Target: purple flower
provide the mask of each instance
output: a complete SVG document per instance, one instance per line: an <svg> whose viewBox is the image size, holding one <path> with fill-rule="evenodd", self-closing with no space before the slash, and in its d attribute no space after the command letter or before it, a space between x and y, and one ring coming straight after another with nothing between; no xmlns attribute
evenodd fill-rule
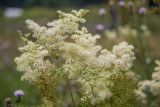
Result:
<svg viewBox="0 0 160 107"><path fill-rule="evenodd" d="M16 90L14 93L14 95L17 97L25 95L23 94L25 93L21 90Z"/></svg>
<svg viewBox="0 0 160 107"><path fill-rule="evenodd" d="M21 102L22 98L22 97L24 94L25 93L21 90L16 90L14 93L14 94L16 97L16 102L19 103Z"/></svg>
<svg viewBox="0 0 160 107"><path fill-rule="evenodd" d="M120 0L118 4L120 5L118 6L124 7L125 6L125 2L122 0L121 1Z"/></svg>
<svg viewBox="0 0 160 107"><path fill-rule="evenodd" d="M96 26L96 30L99 32L103 32L105 28L103 24L97 24Z"/></svg>
<svg viewBox="0 0 160 107"><path fill-rule="evenodd" d="M139 14L142 15L146 14L147 13L147 9L145 7L141 7L139 10Z"/></svg>
<svg viewBox="0 0 160 107"><path fill-rule="evenodd" d="M99 11L99 16L105 16L106 12L107 11L103 8L102 7Z"/></svg>

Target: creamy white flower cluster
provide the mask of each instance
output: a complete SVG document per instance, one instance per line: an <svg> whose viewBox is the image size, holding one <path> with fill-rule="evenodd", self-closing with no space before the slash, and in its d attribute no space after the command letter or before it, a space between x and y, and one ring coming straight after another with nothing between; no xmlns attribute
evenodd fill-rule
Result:
<svg viewBox="0 0 160 107"><path fill-rule="evenodd" d="M133 50L133 46L129 45L125 42L123 42L118 45L113 47L112 51L110 51L106 49L102 49L102 47L98 45L96 45L96 40L100 38L98 35L93 36L89 33L88 33L87 29L83 27L81 30L78 30L77 34L72 35L71 37L73 41L72 43L65 43L65 44L62 48L63 51L64 49L64 56L66 60L66 64L63 66L66 73L67 71L69 78L76 80L79 83L81 91L83 94L82 101L86 101L90 100L91 104L93 104L93 105L105 100L106 98L110 98L112 96L112 92L109 91L109 87L112 87L112 81L108 80L110 79L112 75L116 75L118 73L124 73L131 67L133 62L135 59Z"/></svg>
<svg viewBox="0 0 160 107"><path fill-rule="evenodd" d="M136 29L134 29L129 26L120 26L117 31L113 31L107 30L105 33L106 37L109 39L114 39L120 36L121 37L125 38L130 37L135 37L133 38L137 37L138 31L137 33Z"/></svg>
<svg viewBox="0 0 160 107"><path fill-rule="evenodd" d="M151 33L147 27L146 25L141 25L140 30L141 32L138 32L136 29L132 28L129 26L120 26L117 31L115 31L109 30L105 31L105 34L108 39L115 39L120 36L120 37L127 38L135 38L139 35L137 34L141 33L139 34L145 36L143 37L148 37L152 34Z"/></svg>
<svg viewBox="0 0 160 107"><path fill-rule="evenodd" d="M156 61L157 67L155 69L156 72L153 72L152 75L152 79L150 80L145 80L140 82L139 84L139 88L137 92L137 93L139 97L143 103L146 103L147 94L145 92L146 89L149 88L151 93L155 96L160 96L160 61Z"/></svg>
<svg viewBox="0 0 160 107"><path fill-rule="evenodd" d="M33 82L37 81L45 75L45 79L52 76L56 73L57 69L64 69L60 72L67 74L68 78L76 81L80 90L82 93L82 101L89 101L93 105L101 102L112 96L112 91L111 93L110 88L114 85L110 79L113 76L126 73L130 68L132 64L135 59L133 51L134 47L126 42L123 42L118 45L114 46L112 50L110 51L106 49L102 49L102 47L96 44L97 39L101 39L99 35L93 35L84 27L80 27L78 23L84 23L85 21L83 17L88 11L83 9L78 11L72 10L71 14L58 11L59 19L51 22L47 24L47 27L39 25L31 20L26 21L28 28L33 31L31 34L33 38L35 38L34 42L28 40L26 45L20 48L22 55L16 58L15 60L17 64L17 70L24 72L22 78L32 83ZM49 82L48 81L43 82Z"/></svg>
<svg viewBox="0 0 160 107"><path fill-rule="evenodd" d="M34 82L36 81L36 77L42 73L44 73L46 71L50 71L54 70L54 65L51 64L49 60L44 60L44 56L45 57L49 55L48 50L47 50L40 45L39 44L35 44L34 42L29 41L26 43L28 44L23 47L19 48L19 49L23 54L19 57L15 58L16 64L17 62L17 67L18 71L20 71L24 72L24 76L23 74L22 79L26 80L30 82ZM50 75L50 72L48 72L48 75Z"/></svg>

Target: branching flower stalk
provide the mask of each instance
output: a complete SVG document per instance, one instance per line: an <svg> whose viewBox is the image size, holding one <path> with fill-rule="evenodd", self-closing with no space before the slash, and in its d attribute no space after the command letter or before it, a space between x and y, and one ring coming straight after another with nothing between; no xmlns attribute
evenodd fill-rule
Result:
<svg viewBox="0 0 160 107"><path fill-rule="evenodd" d="M34 85L38 88L41 95L42 96L47 107L57 107L59 103L58 102L58 97L56 88L59 83L60 85L60 79L65 79L67 75L67 80L73 80L77 82L81 96L81 101L77 102L84 107L84 105L94 106L100 105L108 105L108 101L112 98L114 98L113 106L117 106L119 97L116 97L116 92L115 88L120 91L121 95L122 87L116 87L120 78L123 80L121 75L125 75L129 70L132 66L134 59L135 61L134 51L133 53L134 47L126 42L121 42L120 44L113 46L113 50L102 49L102 47L96 44L97 39L101 39L99 35L93 35L89 33L86 27L80 25L80 23L85 23L86 20L82 17L89 11L83 9L78 11L74 10L69 13L58 11L59 19L50 22L45 26L41 26L31 20L26 20L27 26L31 31L30 38L34 38L34 40L29 40L28 37L30 35L25 36L24 39L26 41L26 45L19 48L19 49L22 54L18 57L14 59L17 65L17 69L23 73L22 80L25 80ZM69 89L74 105L76 107L72 94L71 90ZM132 93L135 91L130 89L127 94L131 92ZM126 97L125 101L126 103L130 101L128 101ZM125 91L131 88L126 88ZM131 85L126 85L129 87Z"/></svg>

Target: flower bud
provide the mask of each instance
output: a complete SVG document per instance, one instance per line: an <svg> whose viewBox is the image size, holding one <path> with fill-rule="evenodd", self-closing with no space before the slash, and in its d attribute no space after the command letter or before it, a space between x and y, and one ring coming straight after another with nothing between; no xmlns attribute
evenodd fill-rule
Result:
<svg viewBox="0 0 160 107"><path fill-rule="evenodd" d="M12 101L11 98L6 98L5 101L6 107L13 107Z"/></svg>

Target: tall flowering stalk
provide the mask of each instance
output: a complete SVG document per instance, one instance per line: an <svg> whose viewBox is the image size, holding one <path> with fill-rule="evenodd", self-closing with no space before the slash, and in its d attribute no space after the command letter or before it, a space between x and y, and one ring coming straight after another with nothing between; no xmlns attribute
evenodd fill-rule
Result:
<svg viewBox="0 0 160 107"><path fill-rule="evenodd" d="M110 104L111 99L116 102L119 97L115 95L116 91L112 89L114 89L117 85L124 82L116 83L119 81L118 79L125 81L126 75L131 67L135 59L133 51L134 47L126 42L123 42L118 45L114 46L112 50L102 49L102 47L96 44L97 39L101 39L99 35L93 35L83 26L78 25L81 23L85 23L86 20L82 17L89 11L83 9L78 11L74 10L69 13L58 11L59 19L48 23L46 26L41 26L31 20L26 21L28 27L31 31L30 38L34 38L34 40L29 40L28 35L22 39L26 40L26 45L18 49L23 53L18 57L14 59L17 65L17 69L23 73L22 80L25 80L34 85L38 88L43 99L45 104L49 107L58 106L58 97L56 89L57 85L60 84L60 79L64 79L68 81L73 79L77 83L79 90L81 94L81 101L75 102L73 98L72 98L74 106L78 104L83 106L89 104L90 106L97 105L106 105ZM121 90L121 88L117 86L117 90ZM128 92L134 93L134 87L133 90ZM126 104L128 100L126 98L125 102ZM113 103L115 107L117 103ZM71 97L72 93L70 89ZM125 90L130 89L128 85L128 89Z"/></svg>

